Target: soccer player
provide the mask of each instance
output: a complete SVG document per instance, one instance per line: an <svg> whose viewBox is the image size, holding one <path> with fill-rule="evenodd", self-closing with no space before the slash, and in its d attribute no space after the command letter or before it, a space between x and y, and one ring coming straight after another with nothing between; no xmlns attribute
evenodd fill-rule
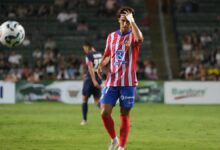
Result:
<svg viewBox="0 0 220 150"><path fill-rule="evenodd" d="M82 113L83 119L81 123L81 125L85 125L87 122L88 103L88 100L91 95L93 95L95 102L99 108L100 106L99 101L101 94L101 80L97 73L97 69L102 57L102 54L94 49L94 48L91 43L90 43L86 41L83 46L83 49L86 54L86 58L85 56L87 67L88 65L88 73L87 73L83 84L82 95L82 102L83 100L82 107Z"/></svg>
<svg viewBox="0 0 220 150"><path fill-rule="evenodd" d="M119 150L124 150L125 145L128 137L130 127L130 123L129 114L131 109L134 105L136 88L137 83L136 72L136 63L138 56L140 45L143 41L144 38L133 17L134 11L131 7L123 7L118 10L117 17L119 23L120 29L116 31L109 34L107 38L105 51L102 59L98 69L98 75L102 72L104 66L110 62L110 71L105 82L101 100L101 115L104 126L111 138L111 142L108 150L115 150L117 146ZM119 140L115 132L114 122L111 116L112 110L116 103L117 99L119 99L120 105L120 135Z"/></svg>

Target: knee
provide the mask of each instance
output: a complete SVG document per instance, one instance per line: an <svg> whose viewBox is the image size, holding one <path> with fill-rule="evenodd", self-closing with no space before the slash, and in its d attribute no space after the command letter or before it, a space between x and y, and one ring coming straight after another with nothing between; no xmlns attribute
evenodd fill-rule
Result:
<svg viewBox="0 0 220 150"><path fill-rule="evenodd" d="M101 111L101 115L102 117L106 117L111 115L111 112L105 109L102 109Z"/></svg>
<svg viewBox="0 0 220 150"><path fill-rule="evenodd" d="M130 108L126 109L128 108L121 108L120 112L121 116L129 116L130 112Z"/></svg>
<svg viewBox="0 0 220 150"><path fill-rule="evenodd" d="M121 116L129 116L129 112L121 112Z"/></svg>
<svg viewBox="0 0 220 150"><path fill-rule="evenodd" d="M88 103L88 98L87 97L83 97L82 99L82 103Z"/></svg>

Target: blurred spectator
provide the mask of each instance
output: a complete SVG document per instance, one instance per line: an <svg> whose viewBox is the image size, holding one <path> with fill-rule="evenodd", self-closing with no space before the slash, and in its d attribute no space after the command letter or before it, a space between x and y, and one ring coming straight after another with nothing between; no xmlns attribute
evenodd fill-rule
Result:
<svg viewBox="0 0 220 150"><path fill-rule="evenodd" d="M77 67L73 64L75 63L72 63L70 64L69 65L67 68L67 72L70 80L71 79L75 79L76 78L77 68L76 70Z"/></svg>
<svg viewBox="0 0 220 150"><path fill-rule="evenodd" d="M144 71L146 79L153 80L157 80L158 78L158 74L157 69L154 62L152 61L145 60L144 63Z"/></svg>
<svg viewBox="0 0 220 150"><path fill-rule="evenodd" d="M40 80L40 76L38 68L34 68L36 69L28 74L30 75L27 77L27 81L30 82L34 83L35 82L39 82Z"/></svg>
<svg viewBox="0 0 220 150"><path fill-rule="evenodd" d="M212 35L212 37L214 44L218 44L216 43L220 44L218 43L220 39L220 33L219 29L215 28L217 29L214 29L214 31Z"/></svg>
<svg viewBox="0 0 220 150"><path fill-rule="evenodd" d="M65 0L54 0L54 5L60 9L63 9L66 3Z"/></svg>
<svg viewBox="0 0 220 150"><path fill-rule="evenodd" d="M204 65L203 64L199 64L198 73L198 79L201 81L205 81L207 77L206 76L206 69Z"/></svg>
<svg viewBox="0 0 220 150"><path fill-rule="evenodd" d="M13 50L9 56L8 61L8 62L12 64L19 65L21 64L22 59L22 55L20 54L18 54L14 51Z"/></svg>
<svg viewBox="0 0 220 150"><path fill-rule="evenodd" d="M39 48L36 48L32 53L32 58L33 56L34 60L38 60L42 58L42 53Z"/></svg>
<svg viewBox="0 0 220 150"><path fill-rule="evenodd" d="M43 56L43 60L44 64L46 64L51 61L54 61L54 54L52 50L53 49L47 48Z"/></svg>
<svg viewBox="0 0 220 150"><path fill-rule="evenodd" d="M76 24L78 20L78 15L76 11L70 11L69 16L70 22L74 24Z"/></svg>
<svg viewBox="0 0 220 150"><path fill-rule="evenodd" d="M212 39L210 35L209 36L207 32L202 32L201 37L200 35L200 39L202 46L206 46L208 44L212 42Z"/></svg>
<svg viewBox="0 0 220 150"><path fill-rule="evenodd" d="M198 69L195 62L191 61L193 62L191 62L186 66L185 71L185 79L188 80L194 80L197 74Z"/></svg>
<svg viewBox="0 0 220 150"><path fill-rule="evenodd" d="M85 20L82 20L77 26L77 31L80 32L88 32L89 29L87 24Z"/></svg>
<svg viewBox="0 0 220 150"><path fill-rule="evenodd" d="M212 51L208 53L207 60L207 64L210 65L215 65L216 63L216 57L215 59L216 52L214 51Z"/></svg>
<svg viewBox="0 0 220 150"><path fill-rule="evenodd" d="M33 78L34 76L34 81L37 82L39 81L37 80L41 81L39 80L45 80L46 79L45 77L45 73L44 69L45 71L44 67L37 67L33 69L34 71L32 73Z"/></svg>
<svg viewBox="0 0 220 150"><path fill-rule="evenodd" d="M200 43L200 39L198 33L196 31L192 31L191 37L191 41L192 45L199 45Z"/></svg>
<svg viewBox="0 0 220 150"><path fill-rule="evenodd" d="M59 14L58 12L57 19L60 23L68 22L69 21L71 23L76 24L78 19L78 15L77 12L72 10L70 11L63 10L63 12L62 10Z"/></svg>
<svg viewBox="0 0 220 150"><path fill-rule="evenodd" d="M8 56L7 58L6 53L3 52L5 51L0 51L0 60L4 62L7 62L8 60Z"/></svg>
<svg viewBox="0 0 220 150"><path fill-rule="evenodd" d="M0 80L4 80L3 79L5 75L5 65L4 61L0 60Z"/></svg>
<svg viewBox="0 0 220 150"><path fill-rule="evenodd" d="M25 38L23 42L22 41L22 45L26 47L30 46L31 42L29 37L27 36L25 36Z"/></svg>
<svg viewBox="0 0 220 150"><path fill-rule="evenodd" d="M69 79L68 71L67 70L64 65L65 64L60 64L57 75L57 79L60 80L65 80Z"/></svg>
<svg viewBox="0 0 220 150"><path fill-rule="evenodd" d="M38 16L48 16L52 14L53 14L53 8L47 5L43 4L39 6L41 7L38 9Z"/></svg>
<svg viewBox="0 0 220 150"><path fill-rule="evenodd" d="M87 4L89 7L93 7L97 5L98 1L99 0L86 0Z"/></svg>
<svg viewBox="0 0 220 150"><path fill-rule="evenodd" d="M60 12L57 16L58 21L62 23L68 21L69 19L69 13L68 15L67 11L64 10Z"/></svg>
<svg viewBox="0 0 220 150"><path fill-rule="evenodd" d="M27 62L23 63L21 70L21 79L27 80L31 72L31 70Z"/></svg>
<svg viewBox="0 0 220 150"><path fill-rule="evenodd" d="M196 46L195 47L192 53L192 57L195 61L199 61L200 62L204 61L204 55L202 51L198 45Z"/></svg>
<svg viewBox="0 0 220 150"><path fill-rule="evenodd" d="M45 64L46 69L45 67L45 69L48 81L49 80L54 80L55 78L56 67L54 62L51 60Z"/></svg>
<svg viewBox="0 0 220 150"><path fill-rule="evenodd" d="M219 80L220 71L217 66L213 65L211 65L208 69L207 73L209 81L210 80L215 80L213 81L218 80Z"/></svg>
<svg viewBox="0 0 220 150"><path fill-rule="evenodd" d="M107 13L109 16L113 16L115 13L117 9L117 1L115 0L106 0L105 7L107 11Z"/></svg>
<svg viewBox="0 0 220 150"><path fill-rule="evenodd" d="M26 7L22 5L18 5L18 7L16 9L16 13L19 18L22 18L26 16L27 12L27 8Z"/></svg>
<svg viewBox="0 0 220 150"><path fill-rule="evenodd" d="M10 68L10 70L6 76L5 79L7 81L15 82L21 79L22 76L20 68L19 68L15 66L14 66Z"/></svg>
<svg viewBox="0 0 220 150"><path fill-rule="evenodd" d="M17 82L18 80L18 79L14 73L10 73L10 71L6 76L4 80L6 81L13 82Z"/></svg>
<svg viewBox="0 0 220 150"><path fill-rule="evenodd" d="M220 47L218 47L217 52L215 56L216 60L216 64L220 69Z"/></svg>
<svg viewBox="0 0 220 150"><path fill-rule="evenodd" d="M51 38L53 37L48 37L47 41L45 42L44 47L46 49L50 49L54 50L56 47L56 42Z"/></svg>
<svg viewBox="0 0 220 150"><path fill-rule="evenodd" d="M28 17L35 16L36 16L35 11L33 4L29 4L27 7L27 15Z"/></svg>
<svg viewBox="0 0 220 150"><path fill-rule="evenodd" d="M11 5L12 6L8 6L7 16L10 18L14 18L18 15L16 15L16 11L14 7Z"/></svg>
<svg viewBox="0 0 220 150"><path fill-rule="evenodd" d="M182 41L182 50L185 51L191 51L193 46L192 47L191 39L190 35L186 34L185 34Z"/></svg>

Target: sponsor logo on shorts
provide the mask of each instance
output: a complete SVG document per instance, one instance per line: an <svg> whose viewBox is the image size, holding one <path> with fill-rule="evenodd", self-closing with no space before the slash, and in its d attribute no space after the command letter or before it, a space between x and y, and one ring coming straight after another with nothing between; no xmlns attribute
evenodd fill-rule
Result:
<svg viewBox="0 0 220 150"><path fill-rule="evenodd" d="M124 100L135 99L135 96L123 96L123 94L120 98L122 99L120 100Z"/></svg>

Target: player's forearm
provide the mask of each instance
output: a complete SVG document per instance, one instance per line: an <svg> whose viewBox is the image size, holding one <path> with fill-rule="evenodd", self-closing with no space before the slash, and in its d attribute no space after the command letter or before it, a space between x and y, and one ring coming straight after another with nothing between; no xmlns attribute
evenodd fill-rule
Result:
<svg viewBox="0 0 220 150"><path fill-rule="evenodd" d="M136 23L135 24L135 20L132 13L126 12L126 14L125 14L127 19L130 23L132 28L132 31L135 37L135 39L138 43L142 43L144 39L143 36L143 35L140 30Z"/></svg>
<svg viewBox="0 0 220 150"><path fill-rule="evenodd" d="M132 31L135 37L136 41L139 41L137 42L142 43L144 39L143 36L143 35L139 28L135 22L131 22Z"/></svg>
<svg viewBox="0 0 220 150"><path fill-rule="evenodd" d="M108 56L106 56L102 58L100 65L102 67L106 66L109 62L110 61L110 57Z"/></svg>
<svg viewBox="0 0 220 150"><path fill-rule="evenodd" d="M90 67L88 67L88 70L90 74L91 78L93 82L93 83L97 81L96 80L94 69Z"/></svg>

